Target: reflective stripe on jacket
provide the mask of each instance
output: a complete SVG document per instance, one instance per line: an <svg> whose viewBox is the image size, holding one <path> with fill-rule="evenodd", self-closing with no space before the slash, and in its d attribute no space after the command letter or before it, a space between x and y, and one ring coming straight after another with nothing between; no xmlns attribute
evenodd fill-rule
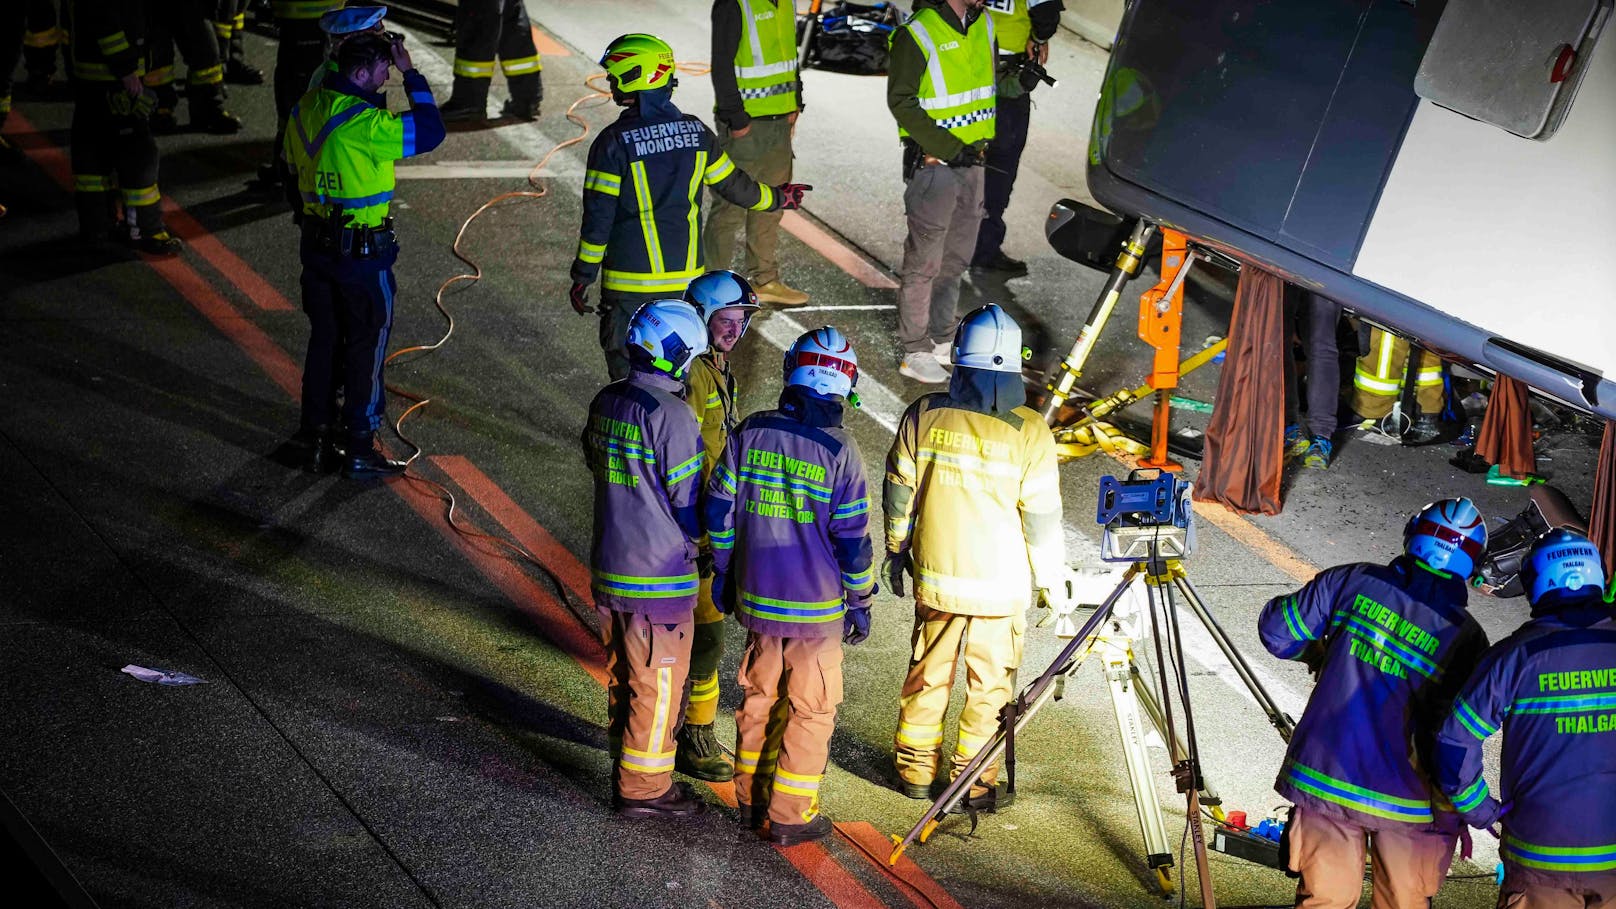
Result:
<svg viewBox="0 0 1616 909"><path fill-rule="evenodd" d="M1440 574L1404 556L1388 566L1359 563L1326 569L1296 592L1271 599L1258 618L1259 636L1272 655L1290 660L1322 649L1323 661L1312 695L1293 736L1275 788L1282 795L1305 807L1370 829L1455 820L1433 809L1431 771L1435 728L1446 715L1453 698L1486 646L1485 634L1465 609L1467 593L1463 579Z"/></svg>
<svg viewBox="0 0 1616 909"><path fill-rule="evenodd" d="M291 110L284 142L285 157L296 172L304 213L330 219L340 205L344 221L357 225L377 226L387 217L395 186L394 161L432 150L441 142L445 132L426 78L415 71L405 75L404 82L412 110L396 114L362 96L357 88L341 75L331 71L320 87L304 95Z"/></svg>
<svg viewBox="0 0 1616 909"><path fill-rule="evenodd" d="M779 409L750 416L738 426L707 488L706 523L713 550L715 572L728 576L736 594L738 620L748 629L769 635L810 638L840 637L845 608L866 608L873 590L872 549L868 534L869 504L867 484L857 443L839 426L812 426Z"/></svg>
<svg viewBox="0 0 1616 909"><path fill-rule="evenodd" d="M700 529L696 506L703 460L697 426L682 398L685 386L677 379L636 366L626 378L609 384L592 400L583 439L585 458L594 476L594 531L590 558L596 604L619 612L642 613L658 620L688 620L694 608L699 585L695 559Z"/></svg>
<svg viewBox="0 0 1616 909"><path fill-rule="evenodd" d="M1489 826L1499 818L1500 798L1492 795L1483 776L1483 740L1502 730L1501 798L1511 803L1498 852L1505 862L1565 882L1566 887L1597 874L1616 879L1616 620L1597 594L1585 604L1534 618L1488 652L1462 691L1438 737L1438 782L1467 821L1478 827Z"/></svg>
<svg viewBox="0 0 1616 909"><path fill-rule="evenodd" d="M591 146L583 190L583 220L577 253L571 269L571 280L589 285L599 273L607 290L677 296L703 271L699 231L702 186L707 184L732 203L751 210L772 211L780 206L772 187L756 184L717 145L716 137L698 118L679 113L670 102L661 102L651 119L643 118L644 96L638 105L626 108L617 121L604 129Z"/></svg>
<svg viewBox="0 0 1616 909"><path fill-rule="evenodd" d="M742 38L736 50L734 67L737 88L748 116L763 116L787 114L798 110L798 84L795 4L789 0L735 0L741 8Z"/></svg>
<svg viewBox="0 0 1616 909"><path fill-rule="evenodd" d="M942 611L966 615L1003 616L1021 613L1030 602L1032 587L1053 588L1065 580L1060 488L1054 440L1048 427L1038 414L1023 405L999 416L955 406L946 392L922 396L905 411L887 459L884 498L887 550L894 552L908 550L913 560L916 602Z"/></svg>
<svg viewBox="0 0 1616 909"><path fill-rule="evenodd" d="M95 82L116 82L126 75L144 75L148 61L145 24L153 12L146 0L75 0L72 5L72 28L69 34L69 62L74 79ZM12 0L20 5L23 0Z"/></svg>
<svg viewBox="0 0 1616 909"><path fill-rule="evenodd" d="M705 457L702 479L703 489L713 469L718 464L727 440L735 427L736 419L735 408L736 388L733 374L728 365L720 368L709 351L697 357L689 367L687 401L695 416L700 429Z"/></svg>
<svg viewBox="0 0 1616 909"><path fill-rule="evenodd" d="M997 57L993 16L983 15L961 34L946 22L934 6L923 6L910 16L900 30L908 33L926 59L926 65L917 94L920 107L935 123L965 144L993 138L995 134ZM908 136L908 131L900 124L900 136Z"/></svg>

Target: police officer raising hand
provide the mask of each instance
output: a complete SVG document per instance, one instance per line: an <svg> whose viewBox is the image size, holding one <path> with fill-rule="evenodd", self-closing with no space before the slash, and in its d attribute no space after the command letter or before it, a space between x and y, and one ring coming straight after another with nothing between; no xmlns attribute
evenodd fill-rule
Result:
<svg viewBox="0 0 1616 909"><path fill-rule="evenodd" d="M396 33L387 33L391 42L390 55L393 66L397 68L402 75L414 72L413 63L409 53L404 44L404 35Z"/></svg>

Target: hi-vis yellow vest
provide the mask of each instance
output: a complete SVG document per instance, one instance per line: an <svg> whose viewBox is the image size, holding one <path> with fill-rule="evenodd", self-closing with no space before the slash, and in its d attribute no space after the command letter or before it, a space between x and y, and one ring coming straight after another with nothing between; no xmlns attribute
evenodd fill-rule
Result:
<svg viewBox="0 0 1616 909"><path fill-rule="evenodd" d="M946 23L934 7L926 7L913 14L904 25L926 57L927 67L918 95L921 108L941 127L947 130L964 144L994 138L996 105L995 85L997 56L992 15L983 15L962 36ZM900 126L900 135L908 134Z"/></svg>
<svg viewBox="0 0 1616 909"><path fill-rule="evenodd" d="M787 114L797 110L798 75L794 1L789 0L738 0L745 32L736 52L735 67L738 88L746 113L752 117Z"/></svg>
<svg viewBox="0 0 1616 909"><path fill-rule="evenodd" d="M1029 13L1029 0L987 0L984 10L992 18L997 30L997 44L1000 51L1004 53L1016 54L1024 53L1032 35Z"/></svg>

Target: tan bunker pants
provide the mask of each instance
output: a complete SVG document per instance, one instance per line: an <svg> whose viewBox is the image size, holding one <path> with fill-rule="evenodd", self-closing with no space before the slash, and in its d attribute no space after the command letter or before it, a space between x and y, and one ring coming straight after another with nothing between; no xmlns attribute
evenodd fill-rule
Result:
<svg viewBox="0 0 1616 909"><path fill-rule="evenodd" d="M1406 825L1407 829L1371 830L1299 806L1293 809L1287 832L1290 845L1289 868L1300 874L1295 905L1300 909L1351 909L1358 907L1363 885L1363 868L1367 849L1371 867L1373 909L1427 909L1447 874L1457 840L1457 833L1444 833L1417 825Z"/></svg>
<svg viewBox="0 0 1616 909"><path fill-rule="evenodd" d="M828 750L837 708L843 698L842 651L840 638L785 638L750 632L737 677L745 698L736 716L738 733L734 783L737 800L744 805L769 805L768 816L773 824L802 825L819 814L819 791L828 759Z"/></svg>
<svg viewBox="0 0 1616 909"><path fill-rule="evenodd" d="M687 696L688 667L694 624L689 617L674 623L649 621L646 616L597 607L608 661L608 735L615 763L614 774L617 794L624 799L653 800L669 790L676 756L675 736L682 724Z"/></svg>

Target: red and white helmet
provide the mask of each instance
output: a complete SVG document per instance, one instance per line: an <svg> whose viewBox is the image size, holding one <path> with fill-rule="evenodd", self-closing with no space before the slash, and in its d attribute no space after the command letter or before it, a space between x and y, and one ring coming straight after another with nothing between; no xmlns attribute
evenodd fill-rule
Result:
<svg viewBox="0 0 1616 909"><path fill-rule="evenodd" d="M803 387L823 396L849 396L857 382L858 372L857 358L850 343L840 330L827 326L806 332L786 351L784 361L784 384Z"/></svg>

